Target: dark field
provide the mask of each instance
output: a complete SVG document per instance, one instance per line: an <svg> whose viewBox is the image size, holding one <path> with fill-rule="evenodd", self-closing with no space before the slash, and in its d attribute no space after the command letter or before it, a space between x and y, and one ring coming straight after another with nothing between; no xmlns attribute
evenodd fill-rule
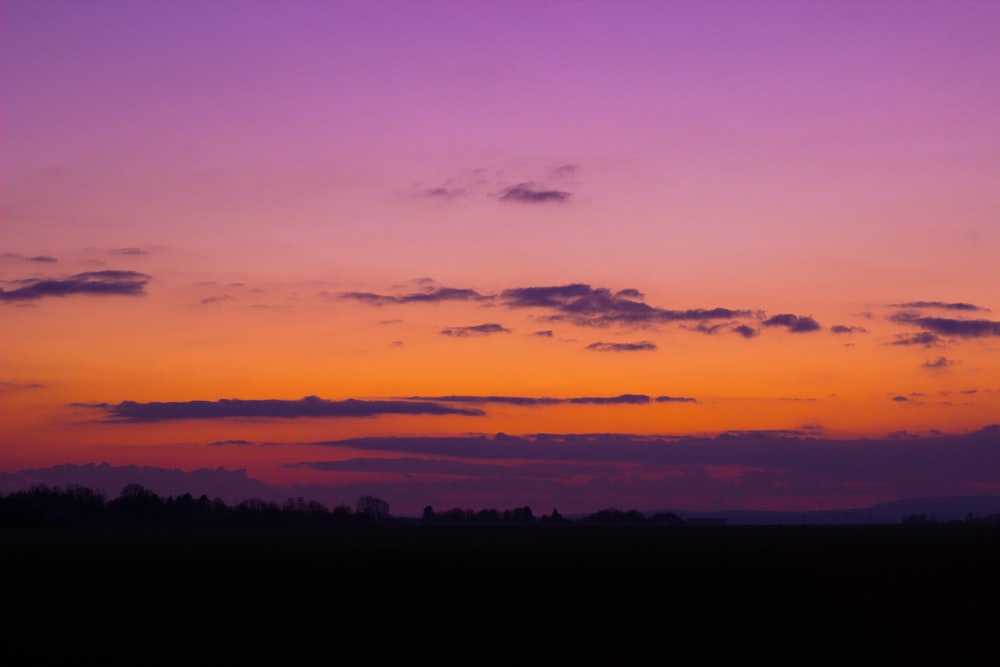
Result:
<svg viewBox="0 0 1000 667"><path fill-rule="evenodd" d="M58 528L0 532L6 587L8 646L59 651L76 646L87 655L112 659L127 638L162 656L180 650L210 652L237 662L276 650L293 664L311 664L316 647L344 658L343 647L364 644L370 652L407 651L414 657L445 649L456 659L473 644L479 657L529 655L580 659L591 655L623 662L642 660L696 664L763 658L787 664L1000 664L1000 528L986 525L946 524L911 526L649 527L549 526L355 526L334 528ZM64 638L57 643L38 640L47 636Z"/></svg>

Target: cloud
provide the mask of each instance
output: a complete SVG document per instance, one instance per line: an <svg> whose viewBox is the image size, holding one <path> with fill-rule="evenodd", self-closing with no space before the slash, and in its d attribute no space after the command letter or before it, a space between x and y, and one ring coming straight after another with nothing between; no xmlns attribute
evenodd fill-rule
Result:
<svg viewBox="0 0 1000 667"><path fill-rule="evenodd" d="M778 314L762 322L762 326L781 326L786 327L789 332L796 333L803 333L816 331L821 328L818 322L810 316L799 317L793 314Z"/></svg>
<svg viewBox="0 0 1000 667"><path fill-rule="evenodd" d="M523 406L544 406L564 404L603 405L642 405L649 404L651 400L648 395L640 394L622 394L617 396L601 397L565 397L561 398L545 397L470 395L418 396L410 397L410 400L420 400L449 403L481 404L503 404Z"/></svg>
<svg viewBox="0 0 1000 667"><path fill-rule="evenodd" d="M568 163L566 164L558 165L551 170L551 176L555 178L566 178L575 176L581 165Z"/></svg>
<svg viewBox="0 0 1000 667"><path fill-rule="evenodd" d="M707 335L713 335L719 332L724 325L721 323L714 324L700 323L690 329Z"/></svg>
<svg viewBox="0 0 1000 667"><path fill-rule="evenodd" d="M495 323L483 323L485 324L456 327L451 327L441 330L440 334L453 337L486 336L501 333L511 333L511 330L506 328L499 324Z"/></svg>
<svg viewBox="0 0 1000 667"><path fill-rule="evenodd" d="M494 298L479 293L471 289L440 287L419 292L415 292L399 295L388 295L366 292L344 292L337 294L338 298L360 301L378 306L417 303L433 303L451 301L486 301Z"/></svg>
<svg viewBox="0 0 1000 667"><path fill-rule="evenodd" d="M423 507L511 507L512 500L535 509L557 507L565 514L623 506L641 509L786 509L788 521L799 522L804 509L866 507L885 500L994 494L1000 468L1000 425L972 433L903 439L827 440L776 433L735 433L722 437L663 438L626 434L537 434L529 436L379 437L294 444L294 452L307 445L320 454L334 448L343 461L322 460L291 463L293 467L330 471L330 483L269 487L247 477L245 470L206 469L188 472L137 467L115 468L107 465L65 466L0 474L0 490L26 489L38 482L53 486L81 485L116 491L128 483L139 483L160 495L205 494L234 503L253 496L280 502L289 497L307 497L332 506L371 493L390 502L395 515L419 515ZM353 471L397 473L359 480L338 473ZM884 521L897 523L906 511ZM343 456L342 447L357 453ZM873 518L865 511L863 521Z"/></svg>
<svg viewBox="0 0 1000 667"><path fill-rule="evenodd" d="M546 337L550 338L554 335L552 330L542 330L538 331L534 331L532 335L540 337Z"/></svg>
<svg viewBox="0 0 1000 667"><path fill-rule="evenodd" d="M572 193L553 189L543 189L530 182L525 182L510 186L501 191L499 197L501 201L530 204L557 203L567 202Z"/></svg>
<svg viewBox="0 0 1000 667"><path fill-rule="evenodd" d="M829 329L835 334L862 333L867 333L867 329L863 327L858 326L834 325Z"/></svg>
<svg viewBox="0 0 1000 667"><path fill-rule="evenodd" d="M421 190L416 194L429 199L444 200L452 200L466 195L467 191L462 188L433 187Z"/></svg>
<svg viewBox="0 0 1000 667"><path fill-rule="evenodd" d="M542 461L570 460L579 462L618 461L640 464L714 464L775 466L793 476L809 472L818 475L820 479L835 479L844 474L846 480L865 478L870 474L908 480L918 462L928 465L925 473L937 478L947 477L958 470L942 471L941 463L964 461L969 472L996 480L996 468L983 468L984 461L1000 461L1000 426L993 426L971 434L922 439L903 448L878 440L822 440L806 437L804 431L773 431L729 432L716 437L687 437L671 439L630 434L554 434L441 437L377 437L307 443L316 446L346 447L368 452L399 452L407 455L444 456L468 459Z"/></svg>
<svg viewBox="0 0 1000 667"><path fill-rule="evenodd" d="M991 312L986 308L967 303L957 302L925 301L914 301L905 303L893 304L889 307L902 308L929 308L975 312L973 311L986 312Z"/></svg>
<svg viewBox="0 0 1000 667"><path fill-rule="evenodd" d="M748 315L749 311L723 308L703 309L671 310L655 307L645 303L643 294L637 290L629 288L614 292L605 288L593 288L586 284L578 283L558 286L544 286L506 289L499 296L509 308L543 308L556 312L549 319L561 320L565 319L584 326L605 326L610 324L631 325L648 325L678 321L703 321L725 319Z"/></svg>
<svg viewBox="0 0 1000 667"><path fill-rule="evenodd" d="M20 382L0 381L0 392L10 392L37 389L45 387L45 385L41 383L26 383Z"/></svg>
<svg viewBox="0 0 1000 667"><path fill-rule="evenodd" d="M250 419L345 418L372 417L385 414L416 415L450 415L481 416L485 414L482 410L457 408L433 402L349 399L340 401L325 400L315 396L308 396L298 400L264 399L259 400L221 399L214 401L153 402L145 403L126 401L116 404L75 404L79 406L101 409L108 413L108 422L127 423L145 423L194 419L218 419L235 418Z"/></svg>
<svg viewBox="0 0 1000 667"><path fill-rule="evenodd" d="M747 339L755 337L759 334L759 330L747 325L740 325L733 328L732 331Z"/></svg>
<svg viewBox="0 0 1000 667"><path fill-rule="evenodd" d="M221 304L227 301L233 301L237 299L229 295L224 294L222 295L208 297L201 299L199 303L202 305Z"/></svg>
<svg viewBox="0 0 1000 667"><path fill-rule="evenodd" d="M125 256L145 256L150 254L149 250L136 247L126 247L113 249L109 251L111 254Z"/></svg>
<svg viewBox="0 0 1000 667"><path fill-rule="evenodd" d="M632 343L622 343L597 341L587 346L586 349L601 352L622 352L645 351L653 351L657 350L657 346L651 341L646 340Z"/></svg>
<svg viewBox="0 0 1000 667"><path fill-rule="evenodd" d="M921 366L930 369L943 369L955 365L957 362L941 356L936 360L932 361L928 360Z"/></svg>
<svg viewBox="0 0 1000 667"><path fill-rule="evenodd" d="M11 290L0 289L0 301L32 301L47 297L63 297L73 295L107 295L140 296L144 294L144 288L152 277L139 272L106 270L76 274L62 279L27 279L12 281L19 286Z"/></svg>
<svg viewBox="0 0 1000 667"><path fill-rule="evenodd" d="M912 311L904 311L893 315L888 318L893 322L915 326L933 333L966 338L1000 336L1000 323L984 319L970 320L935 317L924 317Z"/></svg>
<svg viewBox="0 0 1000 667"><path fill-rule="evenodd" d="M896 340L888 344L895 346L902 346L921 345L928 348L938 346L943 344L943 340L937 335L927 332L924 332L911 335L896 334Z"/></svg>
<svg viewBox="0 0 1000 667"><path fill-rule="evenodd" d="M909 398L905 396L899 395L892 397L892 401L899 402L908 402Z"/></svg>
<svg viewBox="0 0 1000 667"><path fill-rule="evenodd" d="M683 403L698 403L697 399L690 397L675 397L663 395L656 398L655 401L658 403L676 402Z"/></svg>
<svg viewBox="0 0 1000 667"><path fill-rule="evenodd" d="M29 256L24 256L16 253L6 252L0 255L0 259L15 261L22 261L38 263L54 263L59 262L57 258L45 255Z"/></svg>
<svg viewBox="0 0 1000 667"><path fill-rule="evenodd" d="M219 440L208 443L208 446L212 447L229 446L250 446L254 444L252 441L241 439L229 439L225 440Z"/></svg>

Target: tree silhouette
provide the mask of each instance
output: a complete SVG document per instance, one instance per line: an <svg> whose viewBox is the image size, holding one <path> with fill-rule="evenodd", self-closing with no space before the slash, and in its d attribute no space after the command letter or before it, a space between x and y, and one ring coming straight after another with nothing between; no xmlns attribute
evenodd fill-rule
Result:
<svg viewBox="0 0 1000 667"><path fill-rule="evenodd" d="M390 518L390 507L388 502L375 496L367 495L363 495L357 500L356 511L356 515L365 519L372 520L384 520Z"/></svg>

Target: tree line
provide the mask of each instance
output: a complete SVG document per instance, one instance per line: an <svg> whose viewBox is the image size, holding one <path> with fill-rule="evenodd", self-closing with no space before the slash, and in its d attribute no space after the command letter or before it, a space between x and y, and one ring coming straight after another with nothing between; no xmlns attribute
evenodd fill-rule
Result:
<svg viewBox="0 0 1000 667"><path fill-rule="evenodd" d="M376 496L362 494L353 505L341 504L330 508L314 500L291 496L281 503L254 497L229 506L222 498L196 497L190 493L163 497L139 484L126 484L116 498L109 499L101 492L83 486L52 487L40 485L0 496L0 527L30 527L51 525L108 524L197 524L220 523L325 524L415 523L434 525L504 524L509 525L543 524L554 525L575 523L594 524L664 525L685 523L673 513L660 513L648 518L637 510L605 509L574 521L566 518L555 509L549 514L536 515L528 505L503 510L452 508L441 512L427 505L419 519L405 519L392 516L388 502Z"/></svg>
<svg viewBox="0 0 1000 667"><path fill-rule="evenodd" d="M548 515L535 515L529 505L502 510L454 508L438 512L428 504L418 520L393 517L388 501L372 495L361 495L354 505L341 504L330 508L314 500L289 497L282 503L256 498L249 498L231 506L220 498L194 497L191 493L162 497L139 484L131 483L123 487L118 497L109 500L101 491L79 486L57 487L38 485L29 489L0 495L0 528L38 527L56 525L187 525L241 523L259 523L292 525L416 523L430 525L559 525L563 524L657 526L683 525L687 522L673 513L661 512L648 516L637 510L604 509L574 520L568 519L555 509ZM1000 514L979 517L968 514L962 523L1000 523ZM933 524L939 522L926 515L911 515L903 518L903 524Z"/></svg>

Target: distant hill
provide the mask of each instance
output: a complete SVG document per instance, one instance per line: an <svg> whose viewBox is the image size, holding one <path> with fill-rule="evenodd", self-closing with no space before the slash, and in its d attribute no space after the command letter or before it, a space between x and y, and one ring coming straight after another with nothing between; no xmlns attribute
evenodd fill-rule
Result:
<svg viewBox="0 0 1000 667"><path fill-rule="evenodd" d="M1000 514L1000 496L962 496L957 497L922 498L906 499L877 504L867 508L809 511L805 512L734 510L704 512L685 510L667 510L686 520L697 519L724 519L728 525L774 525L807 524L823 525L838 524L896 524L908 516L924 514L930 519L941 521L961 520L969 514L980 518L993 514ZM649 516L654 512L645 512Z"/></svg>

